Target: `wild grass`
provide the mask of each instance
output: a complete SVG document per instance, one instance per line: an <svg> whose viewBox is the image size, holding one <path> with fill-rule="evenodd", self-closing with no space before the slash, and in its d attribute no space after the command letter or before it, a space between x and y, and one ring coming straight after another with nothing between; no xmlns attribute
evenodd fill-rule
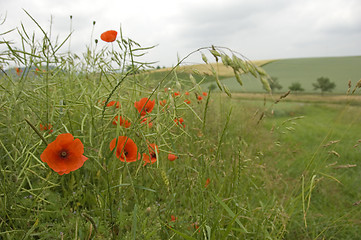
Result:
<svg viewBox="0 0 361 240"><path fill-rule="evenodd" d="M188 75L177 74L177 66L167 75L157 78L149 77L147 64L136 58L152 48L143 48L134 41L123 36L108 46L99 42L92 44L82 58L68 52L60 52L70 36L60 43L54 42L40 25L43 39L30 36L24 28L18 31L24 47L17 48L6 41L2 42L9 48L2 53L0 129L1 178L0 185L0 239L323 239L345 239L359 236L359 229L352 226L359 223L358 202L361 197L357 190L357 158L359 154L358 126L359 110L357 106L339 105L321 105L287 102L275 104L271 101L242 100L211 92L203 95L198 82ZM52 142L60 133L70 133L84 144L84 156L89 158L80 169L60 176L39 158L48 143ZM135 162L121 162L109 148L110 141L118 136L126 136L135 141L139 153L146 153L148 144L155 143L160 148L154 164L144 165L142 158ZM152 126L143 123L133 103L144 97L150 98L156 102L154 109L146 115ZM210 53L208 57L227 62L233 68L237 69L237 57L227 59L224 48L212 47L193 52ZM112 125L115 116L122 116L131 122L130 128ZM259 68L246 64L250 71L261 78L266 76ZM4 66L21 67L22 72L6 71ZM111 101L119 101L120 108L105 106ZM219 88L229 95L230 91L219 81ZM167 160L169 152L179 157L174 161ZM214 79L219 80L215 67L210 66ZM47 126L51 123L51 130L41 131L40 124ZM174 121L182 117L184 126ZM165 99L166 105L158 104Z"/></svg>

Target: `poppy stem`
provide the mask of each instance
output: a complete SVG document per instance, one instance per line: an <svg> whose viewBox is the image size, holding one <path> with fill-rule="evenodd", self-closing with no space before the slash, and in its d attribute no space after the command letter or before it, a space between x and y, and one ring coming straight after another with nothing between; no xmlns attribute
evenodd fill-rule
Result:
<svg viewBox="0 0 361 240"><path fill-rule="evenodd" d="M35 132L41 139L47 146L48 144L46 140L41 134L38 130L30 121L25 118L26 119L24 119Z"/></svg>

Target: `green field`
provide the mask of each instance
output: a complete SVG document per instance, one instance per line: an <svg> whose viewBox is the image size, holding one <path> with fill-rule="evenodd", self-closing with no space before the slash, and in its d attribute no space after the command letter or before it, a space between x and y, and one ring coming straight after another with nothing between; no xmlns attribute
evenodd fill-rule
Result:
<svg viewBox="0 0 361 240"><path fill-rule="evenodd" d="M264 164L265 170L273 176L266 185L271 186L277 196L277 200L288 210L289 222L286 239L353 239L358 235L360 211L356 205L361 199L361 195L357 186L360 178L359 169L360 140L359 135L361 128L357 122L361 115L360 106L355 107L344 104L337 104L290 102L282 102L278 105L266 104L266 112L262 127L269 130L253 140L252 147L256 141L258 145L267 144L262 149L260 164ZM241 107L246 106L250 107L255 106L260 108L264 105L263 101L238 99L232 101ZM306 203L301 203L303 198L307 199L307 193L302 194L310 185L302 183L313 178L315 186L309 196L310 200ZM293 209L297 204L301 204L299 209Z"/></svg>
<svg viewBox="0 0 361 240"><path fill-rule="evenodd" d="M276 77L283 88L275 92L286 92L291 84L298 81L305 90L304 93L320 93L314 89L311 83L315 83L317 78L322 77L328 77L331 82L335 82L336 86L331 93L340 94L344 94L347 92L349 79L351 80L353 85L354 86L361 76L361 56L356 56L352 57L334 57L312 58L301 58L276 60L262 66L271 77ZM240 86L234 77L226 78L221 81L235 92L262 92L262 84L250 74L247 74L242 77L244 85ZM207 89L211 82L203 85L203 89Z"/></svg>

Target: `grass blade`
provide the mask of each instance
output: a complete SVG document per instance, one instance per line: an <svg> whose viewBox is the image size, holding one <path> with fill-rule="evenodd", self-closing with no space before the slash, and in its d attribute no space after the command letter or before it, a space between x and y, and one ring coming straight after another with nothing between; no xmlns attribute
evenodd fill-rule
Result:
<svg viewBox="0 0 361 240"><path fill-rule="evenodd" d="M196 239L181 232L177 230L176 230L173 228L167 225L168 228L180 236L187 240L196 240Z"/></svg>
<svg viewBox="0 0 361 240"><path fill-rule="evenodd" d="M213 193L211 193L211 194L216 201L224 208L229 215L229 216L233 218L238 216L221 200L221 199ZM244 233L248 233L247 229L244 226L239 220L239 219L236 218L235 221L240 226L244 232Z"/></svg>

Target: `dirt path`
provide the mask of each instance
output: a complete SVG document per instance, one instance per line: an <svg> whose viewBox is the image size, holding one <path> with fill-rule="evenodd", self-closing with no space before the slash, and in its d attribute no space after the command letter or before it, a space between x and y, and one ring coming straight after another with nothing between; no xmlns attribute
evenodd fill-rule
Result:
<svg viewBox="0 0 361 240"><path fill-rule="evenodd" d="M304 102L323 103L346 104L357 105L361 105L361 95L329 95L307 94L294 94L290 93L287 97L284 98L280 101L287 101ZM232 93L232 98L249 99L261 99L272 100L276 101L280 99L281 94L273 94L272 96L268 94L258 93Z"/></svg>

